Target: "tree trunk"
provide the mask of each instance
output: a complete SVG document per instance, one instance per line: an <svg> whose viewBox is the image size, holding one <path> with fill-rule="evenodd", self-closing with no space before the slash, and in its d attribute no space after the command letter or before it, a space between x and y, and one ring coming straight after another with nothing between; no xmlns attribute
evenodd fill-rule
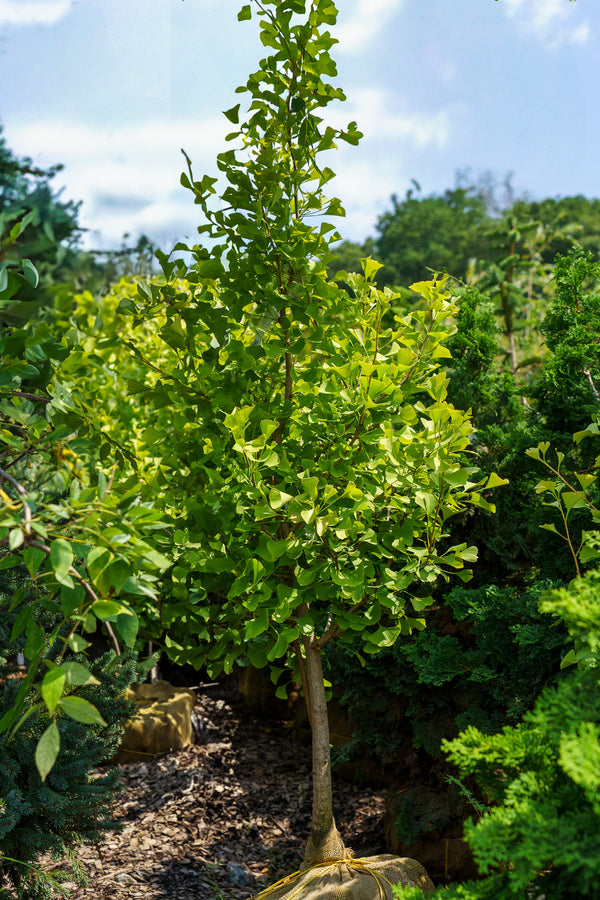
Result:
<svg viewBox="0 0 600 900"><path fill-rule="evenodd" d="M313 786L313 806L311 834L305 852L304 867L331 860L340 860L347 857L346 849L337 829L333 818L329 728L320 649L314 645L314 639L305 639L303 643L306 660L306 676L308 685L312 732Z"/></svg>

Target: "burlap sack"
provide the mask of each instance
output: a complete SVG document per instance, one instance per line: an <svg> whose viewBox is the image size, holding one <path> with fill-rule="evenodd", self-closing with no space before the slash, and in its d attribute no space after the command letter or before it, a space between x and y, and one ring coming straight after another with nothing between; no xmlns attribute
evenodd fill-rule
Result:
<svg viewBox="0 0 600 900"><path fill-rule="evenodd" d="M323 863L289 876L258 894L253 900L393 900L392 885L419 886L427 895L434 891L434 886L422 865L415 860L385 854L377 856Z"/></svg>
<svg viewBox="0 0 600 900"><path fill-rule="evenodd" d="M188 746L192 741L193 734L192 729L191 714L196 702L196 695L190 690L173 686L167 682L159 682L155 684L136 684L126 691L126 697L135 701L137 705L136 713L126 724L120 748L111 762L123 763L133 762Z"/></svg>

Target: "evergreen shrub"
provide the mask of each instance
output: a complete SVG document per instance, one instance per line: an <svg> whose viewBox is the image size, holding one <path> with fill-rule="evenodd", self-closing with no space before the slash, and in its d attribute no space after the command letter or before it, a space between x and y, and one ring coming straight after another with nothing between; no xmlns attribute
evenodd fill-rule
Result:
<svg viewBox="0 0 600 900"><path fill-rule="evenodd" d="M462 777L474 776L494 806L475 823L471 820L465 832L484 880L443 891L445 900L517 900L542 896L549 900L597 898L599 894L600 852L600 649L600 570L592 570L563 588L547 592L540 604L544 611L559 616L566 626L571 639L588 652L577 667L568 668L557 685L544 688L534 706L517 725L505 727L502 732L489 736L471 725L456 739L444 745L451 761L459 766ZM417 891L397 892L405 900L418 900L425 895Z"/></svg>

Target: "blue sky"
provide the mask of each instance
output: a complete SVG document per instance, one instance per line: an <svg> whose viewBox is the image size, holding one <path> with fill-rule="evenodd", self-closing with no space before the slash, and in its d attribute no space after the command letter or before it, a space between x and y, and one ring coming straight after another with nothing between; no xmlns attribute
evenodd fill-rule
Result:
<svg viewBox="0 0 600 900"><path fill-rule="evenodd" d="M415 178L426 194L453 186L456 171L470 168L475 177L488 169L500 177L513 171L515 186L533 197L573 195L600 196L600 2L591 0L338 0L340 19L334 32L341 42L333 49L348 102L330 112L336 123L355 119L366 137L357 148L343 148L328 162L339 175L329 188L345 205L348 217L337 224L344 238L361 241L374 233L376 218L388 208L391 193L403 194ZM241 0L0 0L0 119L9 148L45 167L61 161L66 167L55 183L64 186L64 197L83 201L81 223L87 228L86 245L98 248L118 246L125 231L134 239L144 232L167 250L176 240L193 239L199 215L190 194L179 186L183 147L194 162L194 174L215 173L215 158L230 127L221 111L235 104L234 91L263 56L256 21L237 23Z"/></svg>

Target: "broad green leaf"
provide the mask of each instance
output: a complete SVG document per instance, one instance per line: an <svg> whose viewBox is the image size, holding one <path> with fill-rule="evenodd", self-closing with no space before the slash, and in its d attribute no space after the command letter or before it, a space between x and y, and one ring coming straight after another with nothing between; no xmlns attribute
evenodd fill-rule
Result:
<svg viewBox="0 0 600 900"><path fill-rule="evenodd" d="M282 628L278 635L274 645L267 654L268 661L272 661L283 656L292 642L298 637L298 629L294 627L295 628Z"/></svg>
<svg viewBox="0 0 600 900"><path fill-rule="evenodd" d="M229 121L234 124L239 124L239 113L240 105L239 103L228 110L224 111L224 114Z"/></svg>
<svg viewBox="0 0 600 900"><path fill-rule="evenodd" d="M433 514L437 508L438 498L432 493L420 490L415 491L415 502L429 514Z"/></svg>
<svg viewBox="0 0 600 900"><path fill-rule="evenodd" d="M35 659L45 646L46 635L43 629L31 618L27 623L26 634L27 636L24 648L24 654L29 659Z"/></svg>
<svg viewBox="0 0 600 900"><path fill-rule="evenodd" d="M271 539L267 539L266 542L267 559L274 562L278 559L285 553L289 546L289 542L285 540L276 541Z"/></svg>
<svg viewBox="0 0 600 900"><path fill-rule="evenodd" d="M560 495L566 509L569 511L574 508L582 508L587 505L585 498L578 494L573 492L565 491Z"/></svg>
<svg viewBox="0 0 600 900"><path fill-rule="evenodd" d="M375 260L369 257L370 258L361 258L360 261L366 279L370 281L373 280L378 271L384 266Z"/></svg>
<svg viewBox="0 0 600 900"><path fill-rule="evenodd" d="M50 714L53 713L57 705L62 694L63 687L65 683L66 675L62 667L56 667L47 672L43 679L40 690L43 699Z"/></svg>
<svg viewBox="0 0 600 900"><path fill-rule="evenodd" d="M238 21L250 20L252 15L251 11L251 7L249 4L245 4L239 12L238 15Z"/></svg>
<svg viewBox="0 0 600 900"><path fill-rule="evenodd" d="M119 614L115 620L115 628L127 647L134 649L139 629L139 618L134 610L130 609L127 614Z"/></svg>
<svg viewBox="0 0 600 900"><path fill-rule="evenodd" d="M106 725L106 723L96 708L88 701L83 698L74 696L63 697L59 702L58 708L72 719L82 724L87 724Z"/></svg>
<svg viewBox="0 0 600 900"><path fill-rule="evenodd" d="M579 654L573 649L570 649L561 661L560 666L561 669L568 668L568 667L577 663Z"/></svg>
<svg viewBox="0 0 600 900"><path fill-rule="evenodd" d="M16 450L22 450L24 446L20 438L14 435L7 429L0 429L0 440L4 443Z"/></svg>
<svg viewBox="0 0 600 900"><path fill-rule="evenodd" d="M90 684L100 684L99 680L82 664L74 661L68 661L61 664L60 669L64 674L66 679L66 683L75 686L80 686Z"/></svg>
<svg viewBox="0 0 600 900"><path fill-rule="evenodd" d="M53 540L50 546L50 563L56 576L66 576L73 563L74 555L69 542L61 538Z"/></svg>
<svg viewBox="0 0 600 900"><path fill-rule="evenodd" d="M82 585L74 582L71 586L63 585L60 594L61 609L66 617L72 616L83 604L87 595Z"/></svg>
<svg viewBox="0 0 600 900"><path fill-rule="evenodd" d="M33 577L39 568L41 564L46 558L46 553L38 547L27 547L23 552L23 559L30 575Z"/></svg>
<svg viewBox="0 0 600 900"><path fill-rule="evenodd" d="M101 599L93 603L91 609L96 617L102 620L110 619L115 616L133 616L133 612L131 608L122 603L112 600L107 600Z"/></svg>
<svg viewBox="0 0 600 900"><path fill-rule="evenodd" d="M307 494L310 500L314 502L317 498L318 494L318 484L319 480L318 477L315 476L311 477L306 477L302 479L302 488Z"/></svg>
<svg viewBox="0 0 600 900"><path fill-rule="evenodd" d="M509 484L509 480L502 478L495 473L492 473L489 477L485 485L485 490L486 490Z"/></svg>
<svg viewBox="0 0 600 900"><path fill-rule="evenodd" d="M31 260L25 258L21 261L22 271L27 281L35 288L38 286L39 280L39 275L37 270Z"/></svg>
<svg viewBox="0 0 600 900"><path fill-rule="evenodd" d="M8 544L10 550L14 550L21 546L24 541L24 537L21 528L13 528L9 533Z"/></svg>
<svg viewBox="0 0 600 900"><path fill-rule="evenodd" d="M413 597L411 599L411 603L416 612L420 612L424 609L429 606L433 603L433 597L423 597L419 598Z"/></svg>
<svg viewBox="0 0 600 900"><path fill-rule="evenodd" d="M461 560L472 563L477 562L478 556L478 549L474 546L467 546L465 543L454 547L450 548L450 552L455 552L459 556Z"/></svg>
<svg viewBox="0 0 600 900"><path fill-rule="evenodd" d="M103 580L106 584L105 590L112 587L117 595L119 595L131 574L131 566L123 559L116 559L104 571L104 576Z"/></svg>
<svg viewBox="0 0 600 900"><path fill-rule="evenodd" d="M88 553L86 563L91 580L100 593L108 593L111 586L109 568L114 559L114 555L106 548L95 547Z"/></svg>
<svg viewBox="0 0 600 900"><path fill-rule="evenodd" d="M260 426L261 432L268 440L278 427L279 423L275 421L266 419L261 421Z"/></svg>
<svg viewBox="0 0 600 900"><path fill-rule="evenodd" d="M35 763L41 779L44 782L55 763L60 750L60 734L56 723L52 722L45 730L37 743L35 751Z"/></svg>
<svg viewBox="0 0 600 900"><path fill-rule="evenodd" d="M299 585L304 587L312 584L317 576L315 569L311 567L311 568L300 569L296 575L296 580Z"/></svg>
<svg viewBox="0 0 600 900"><path fill-rule="evenodd" d="M549 523L545 523L540 526L541 528L554 533L562 537L554 524Z"/></svg>
<svg viewBox="0 0 600 900"><path fill-rule="evenodd" d="M575 473L581 487L585 490L591 486L596 480L596 476L590 474L584 473L583 474Z"/></svg>
<svg viewBox="0 0 600 900"><path fill-rule="evenodd" d="M380 627L373 633L365 637L369 643L374 645L378 648L388 647L394 644L400 633L400 626L395 627Z"/></svg>
<svg viewBox="0 0 600 900"><path fill-rule="evenodd" d="M260 610L258 614L255 618L248 621L245 628L245 639L250 640L265 632L269 626L269 619L267 610Z"/></svg>
<svg viewBox="0 0 600 900"><path fill-rule="evenodd" d="M580 551L579 556L580 561L585 565L592 561L600 558L600 551L591 546L585 544Z"/></svg>
<svg viewBox="0 0 600 900"><path fill-rule="evenodd" d="M84 651L91 646L90 642L85 639L82 635L75 633L70 635L68 642L69 647L73 650L73 652L79 653Z"/></svg>

